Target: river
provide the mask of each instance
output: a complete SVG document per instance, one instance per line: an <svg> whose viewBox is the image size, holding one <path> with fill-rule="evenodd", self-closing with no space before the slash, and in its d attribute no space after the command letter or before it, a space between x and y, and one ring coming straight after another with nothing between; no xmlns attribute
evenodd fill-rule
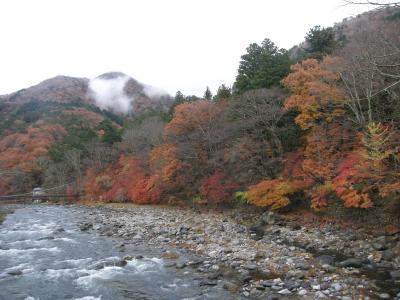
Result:
<svg viewBox="0 0 400 300"><path fill-rule="evenodd" d="M160 258L160 253L150 247L131 250L122 254L116 246L117 241L110 238L82 232L78 229L78 222L85 218L84 210L77 207L42 205L27 205L19 208L9 215L0 227L0 299L8 300L17 299L35 300L56 299L103 299L142 299L232 299L231 295L220 287L209 287L200 285L201 275L191 269L179 270L168 267L168 262ZM145 256L126 261L121 258L127 255L135 257L139 254Z"/></svg>

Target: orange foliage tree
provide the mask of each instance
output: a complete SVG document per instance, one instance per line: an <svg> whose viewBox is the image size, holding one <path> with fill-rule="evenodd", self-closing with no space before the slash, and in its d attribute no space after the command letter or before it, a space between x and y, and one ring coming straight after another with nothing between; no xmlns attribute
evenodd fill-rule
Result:
<svg viewBox="0 0 400 300"><path fill-rule="evenodd" d="M191 132L197 130L199 130L205 134L211 130L215 120L219 118L221 114L226 107L226 104L222 101L217 104L204 100L200 100L192 102L184 103L176 106L172 120L167 124L166 129L166 133L169 134L183 135Z"/></svg>
<svg viewBox="0 0 400 300"><path fill-rule="evenodd" d="M49 148L53 143L57 141L57 137L66 132L63 126L56 124L42 124L36 127L29 126L25 133L16 133L8 135L0 140L0 162L3 162L3 167L9 169L17 167L23 170L28 171L32 168L34 161L41 156L46 155Z"/></svg>
<svg viewBox="0 0 400 300"><path fill-rule="evenodd" d="M265 180L255 185L249 187L248 191L246 193L246 197L248 198L249 202L262 207L269 207L274 210L274 209L278 209L288 205L290 202L289 197L295 193L301 190L304 186L304 182L295 180L275 179L271 180Z"/></svg>
<svg viewBox="0 0 400 300"><path fill-rule="evenodd" d="M190 170L190 165L184 162L177 157L177 148L172 144L163 144L153 149L150 154L150 167L153 173L153 177L149 181L158 189L170 194L173 193L178 193L188 188L190 184L189 181L190 179L187 175L187 171Z"/></svg>
<svg viewBox="0 0 400 300"><path fill-rule="evenodd" d="M290 67L292 72L286 78L282 80L282 84L291 92L291 96L286 100L284 105L286 110L295 109L299 111L299 114L294 121L303 129L309 129L317 125L317 121L332 122L335 117L343 114L343 100L344 96L342 91L338 88L337 83L340 78L339 74L329 69L329 66L335 64L336 58L328 56L320 63L315 59L308 59Z"/></svg>
<svg viewBox="0 0 400 300"><path fill-rule="evenodd" d="M185 151L180 151L180 155L189 160L205 163L209 159L211 155L217 151L217 145L220 138L218 133L221 127L222 116L228 104L222 100L216 103L203 100L199 100L193 102L185 103L178 105L175 109L172 120L168 123L165 129L165 135L167 139L175 144L179 150L185 149Z"/></svg>
<svg viewBox="0 0 400 300"><path fill-rule="evenodd" d="M84 188L85 196L90 199L93 200L97 200L101 199L103 194L111 187L111 179L110 177L106 175L98 174L95 170L91 169L88 169L86 173L85 180ZM106 184L105 181L106 178L110 180ZM102 172L106 174L106 171Z"/></svg>

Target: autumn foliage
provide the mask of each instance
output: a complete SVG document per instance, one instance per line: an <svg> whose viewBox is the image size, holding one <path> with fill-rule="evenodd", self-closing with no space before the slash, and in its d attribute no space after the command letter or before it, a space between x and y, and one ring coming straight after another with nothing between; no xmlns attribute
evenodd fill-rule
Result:
<svg viewBox="0 0 400 300"><path fill-rule="evenodd" d="M214 104L208 101L204 100L198 100L200 101L185 103L179 105L175 108L174 115L171 121L167 124L166 129L166 134L184 135L192 132L198 129L204 132L208 131L210 127L214 125L214 120L220 117L220 115L226 106L222 104Z"/></svg>
<svg viewBox="0 0 400 300"><path fill-rule="evenodd" d="M255 185L249 187L249 189L247 192L247 197L250 202L258 206L266 207L270 207L272 209L278 209L282 207L287 206L290 202L290 196L299 191L305 186L305 182L299 180L295 180L276 179L272 180L265 180Z"/></svg>
<svg viewBox="0 0 400 300"><path fill-rule="evenodd" d="M309 129L314 127L320 121L332 122L335 117L343 114L343 94L336 84L339 81L340 75L329 69L329 65L335 64L335 59L328 56L320 63L315 59L308 59L296 64L291 67L292 72L282 81L283 85L291 92L291 96L286 100L284 106L286 110L294 109L298 110L299 114L294 121L303 129Z"/></svg>
<svg viewBox="0 0 400 300"><path fill-rule="evenodd" d="M65 130L63 126L56 124L42 124L38 126L29 126L25 132L21 133L14 133L7 136L0 140L0 161L3 167L9 169L18 167L24 170L28 170L32 168L32 163L38 158L47 154L47 152L51 145L57 141L59 136L65 133Z"/></svg>
<svg viewBox="0 0 400 300"><path fill-rule="evenodd" d="M393 126L372 122L360 130L347 126L345 112L345 95L340 91L339 76L331 66L335 64L336 59L332 57L326 57L321 63L314 59L308 59L291 67L292 72L281 82L292 92L284 104L285 109L299 111L295 121L304 131L304 143L301 149L287 155L284 164L282 174L285 179L268 179L249 187L247 196L251 202L259 206L268 206L275 209L288 205L290 201L290 196L301 190L307 195L311 202L311 207L319 212L329 206L330 201L335 198L341 199L345 207L360 208L364 209L373 207L377 194L384 198L398 189L400 174L396 169L395 165L398 160L398 130Z"/></svg>
<svg viewBox="0 0 400 300"><path fill-rule="evenodd" d="M114 167L109 167L98 175L92 170L88 170L86 177L85 192L87 197L96 200L111 202L113 201L124 202L130 201L136 203L159 203L161 194L159 189L157 187L153 176L146 175L138 160L134 158L122 155Z"/></svg>
<svg viewBox="0 0 400 300"><path fill-rule="evenodd" d="M212 175L204 180L199 190L201 195L205 197L214 203L218 203L230 201L233 199L232 196L233 191L237 189L239 185L234 182L227 180L225 175L222 170L216 170Z"/></svg>

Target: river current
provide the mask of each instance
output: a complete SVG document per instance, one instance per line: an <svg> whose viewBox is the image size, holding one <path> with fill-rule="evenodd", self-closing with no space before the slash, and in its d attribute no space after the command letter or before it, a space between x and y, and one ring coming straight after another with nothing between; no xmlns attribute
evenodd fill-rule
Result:
<svg viewBox="0 0 400 300"><path fill-rule="evenodd" d="M94 234L81 232L78 227L78 222L85 218L82 208L44 205L30 205L18 209L8 216L0 228L0 300L25 299L25 300L68 299L92 300L125 299L231 299L231 295L220 287L210 288L199 285L199 275L189 269L183 270L168 267L166 262L149 246L148 250L142 248L130 253L122 253L118 251L115 240L111 238L98 236ZM145 257L131 260L125 265L120 265L122 257L128 254L134 256L139 253Z"/></svg>

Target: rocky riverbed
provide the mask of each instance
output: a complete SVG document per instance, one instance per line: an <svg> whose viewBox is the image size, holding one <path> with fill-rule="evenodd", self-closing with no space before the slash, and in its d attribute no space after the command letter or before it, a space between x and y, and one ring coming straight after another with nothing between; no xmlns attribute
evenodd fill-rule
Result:
<svg viewBox="0 0 400 300"><path fill-rule="evenodd" d="M240 211L231 210L220 212L195 212L188 209L165 207L133 206L123 207L101 206L85 208L85 217L80 224L80 230L116 238L118 250L122 253L131 247L145 245L159 249L170 268L189 269L206 275L199 284L210 287L221 286L235 294L238 298L261 299L317 299L321 298L334 299L400 299L400 233L389 235L372 235L361 229L344 229L336 225L314 226L304 226L288 222L281 216L268 212L262 215L246 214ZM126 260L132 259L127 255Z"/></svg>

